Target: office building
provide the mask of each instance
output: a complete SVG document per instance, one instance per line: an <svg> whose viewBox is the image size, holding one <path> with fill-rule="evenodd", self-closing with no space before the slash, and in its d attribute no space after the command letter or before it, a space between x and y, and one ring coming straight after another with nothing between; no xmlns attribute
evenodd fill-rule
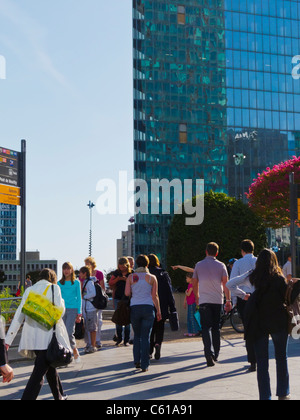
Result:
<svg viewBox="0 0 300 420"><path fill-rule="evenodd" d="M0 291L6 288L9 288L11 293L14 294L17 292L20 281L20 260L6 260L4 261L0 261L0 271L3 271L7 277L7 280L3 283L0 284ZM40 251L36 251L32 252L26 252L26 274L31 274L35 275L45 268L49 268L53 270L57 273L57 260L40 260Z"/></svg>
<svg viewBox="0 0 300 420"><path fill-rule="evenodd" d="M134 169L136 178L146 180L150 186L151 179L205 179L205 191L224 192L239 199L246 201L244 194L258 173L271 166L299 153L300 127L300 40L300 2L290 0L133 0L134 131ZM168 230L172 216L164 215L138 214L135 218L135 254L153 252L165 261Z"/></svg>
<svg viewBox="0 0 300 420"><path fill-rule="evenodd" d="M17 207L12 205L0 203L0 261L9 260L16 260L17 244Z"/></svg>

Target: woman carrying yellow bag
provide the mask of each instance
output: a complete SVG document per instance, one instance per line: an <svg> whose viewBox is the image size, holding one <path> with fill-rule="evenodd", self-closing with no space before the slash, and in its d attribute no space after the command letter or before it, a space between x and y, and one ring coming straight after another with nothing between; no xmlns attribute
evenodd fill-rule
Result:
<svg viewBox="0 0 300 420"><path fill-rule="evenodd" d="M65 311L65 307L57 281L56 275L54 271L49 269L45 269L40 273L39 280L36 284L25 291L22 301L15 315L6 337L5 342L6 346L10 347L19 329L24 322L19 348L20 354L25 357L36 357L34 369L25 390L23 394L22 400L33 400L37 399L43 383L43 377L46 375L48 382L55 400L62 400L66 399L62 387L59 376L56 369L50 366L47 360L47 351L53 335L53 328L48 329L51 321L60 314L56 324L56 336L59 343L71 350L69 339L62 317ZM52 302L52 292L51 287L53 283L54 287L54 302L58 312L55 315L55 309L45 306L44 303ZM40 309L45 308L45 313ZM36 311L32 310L35 306ZM46 322L44 326L42 322Z"/></svg>

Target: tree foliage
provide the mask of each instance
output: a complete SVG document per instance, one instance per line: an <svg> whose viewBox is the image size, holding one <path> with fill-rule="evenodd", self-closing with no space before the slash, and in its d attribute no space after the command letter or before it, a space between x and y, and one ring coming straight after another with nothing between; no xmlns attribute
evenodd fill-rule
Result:
<svg viewBox="0 0 300 420"><path fill-rule="evenodd" d="M197 262L205 257L205 250L208 242L217 242L220 248L218 259L227 264L230 258L241 258L240 249L241 240L250 239L254 242L256 254L265 247L267 242L265 227L260 217L254 214L252 210L244 203L222 193L211 192L204 194L204 222L198 226L186 226L184 210L182 215L175 215L170 226L168 241L167 260L167 265L169 273L172 279L172 283L175 288L185 288L185 274L180 270L173 271L171 266L176 265L182 265L194 267Z"/></svg>
<svg viewBox="0 0 300 420"><path fill-rule="evenodd" d="M259 216L264 220L266 226L275 229L290 225L289 192L289 174L294 171L295 183L300 183L300 157L293 157L293 158L284 162L275 165L272 169L268 168L254 180L250 187L247 196L250 208Z"/></svg>

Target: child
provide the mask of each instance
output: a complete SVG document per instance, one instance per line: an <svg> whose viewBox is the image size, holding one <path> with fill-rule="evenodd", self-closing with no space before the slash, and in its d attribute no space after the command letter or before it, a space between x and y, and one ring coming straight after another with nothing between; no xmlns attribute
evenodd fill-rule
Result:
<svg viewBox="0 0 300 420"><path fill-rule="evenodd" d="M187 273L186 276L186 282L188 283L188 287L185 293L184 308L188 307L187 320L188 333L183 334L189 337L194 337L199 334L200 330L200 328L194 316L194 315L196 311L196 305L195 296L193 291L192 278L193 274L191 273Z"/></svg>
<svg viewBox="0 0 300 420"><path fill-rule="evenodd" d="M81 286L79 280L76 279L73 267L70 262L65 262L62 267L62 279L58 283L61 290L62 297L65 302L66 311L63 317L64 322L69 336L71 346L73 350L74 355L75 363L80 363L80 358L79 353L77 348L74 334L75 332L75 326L77 322L80 322L81 318L82 309Z"/></svg>
<svg viewBox="0 0 300 420"><path fill-rule="evenodd" d="M83 279L82 293L83 305L83 315L85 323L86 333L90 333L91 345L89 347L88 341L88 337L86 337L87 346L84 353L93 353L97 351L96 344L96 339L98 319L97 316L97 310L91 302L96 295L96 291L93 278L91 278L90 268L86 266L81 268L79 274L81 279Z"/></svg>

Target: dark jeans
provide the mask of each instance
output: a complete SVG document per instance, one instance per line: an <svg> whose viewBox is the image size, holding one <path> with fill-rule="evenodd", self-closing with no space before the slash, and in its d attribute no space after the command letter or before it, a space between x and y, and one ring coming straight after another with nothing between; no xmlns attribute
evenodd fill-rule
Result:
<svg viewBox="0 0 300 420"><path fill-rule="evenodd" d="M130 324L125 326L124 327L124 344L129 342L130 338ZM123 330L123 326L121 325L116 325L116 333L118 341L121 342L122 340ZM114 299L114 305L115 309L117 308L118 304L121 301L118 299Z"/></svg>
<svg viewBox="0 0 300 420"><path fill-rule="evenodd" d="M35 351L36 357L34 368L31 376L23 393L22 400L36 400L39 394L44 382L44 376L46 375L47 380L55 400L61 400L64 395L61 382L58 374L56 369L50 366L47 362L46 356L47 354L47 350L38 350L40 351Z"/></svg>
<svg viewBox="0 0 300 420"><path fill-rule="evenodd" d="M280 332L271 334L275 350L276 367L277 377L277 390L276 395L279 397L283 397L289 395L290 391L289 386L289 376L287 358L287 353L288 335L287 331ZM263 400L271 400L271 392L269 372L269 334L266 334L255 341L254 346L257 362L257 376L260 399Z"/></svg>
<svg viewBox="0 0 300 420"><path fill-rule="evenodd" d="M154 311L154 307L150 305L135 305L131 307L131 322L134 332L134 341L133 348L134 364L141 362L141 369L147 369L149 365L150 336L155 316Z"/></svg>
<svg viewBox="0 0 300 420"><path fill-rule="evenodd" d="M249 340L246 340L246 347L248 362L251 363L256 363L256 358L254 349L253 342ZM245 325L244 318L244 314L247 303L248 302L240 298L237 298L237 309L239 314L240 314L243 324Z"/></svg>
<svg viewBox="0 0 300 420"><path fill-rule="evenodd" d="M153 324L153 326L150 339L150 352L148 353L152 354L155 346L156 344L161 345L163 341L164 336L165 324L165 320L163 320L157 321L156 317Z"/></svg>
<svg viewBox="0 0 300 420"><path fill-rule="evenodd" d="M207 360L211 359L212 356L217 360L220 350L220 324L221 312L222 304L214 304L208 303L206 304L201 304L199 307L201 319L202 331L202 338L204 346L204 353Z"/></svg>

